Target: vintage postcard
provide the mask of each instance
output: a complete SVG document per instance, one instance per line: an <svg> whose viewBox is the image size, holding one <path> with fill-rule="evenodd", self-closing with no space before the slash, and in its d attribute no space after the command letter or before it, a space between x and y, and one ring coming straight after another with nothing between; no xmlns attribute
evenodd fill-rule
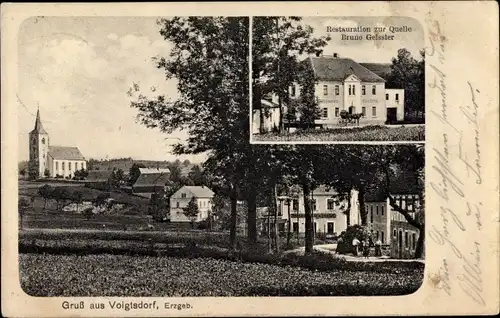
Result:
<svg viewBox="0 0 500 318"><path fill-rule="evenodd" d="M494 2L295 2L191 3L43 4L2 4L2 315L9 317L255 316L426 315L498 314L499 308L499 182L498 7Z"/></svg>
<svg viewBox="0 0 500 318"><path fill-rule="evenodd" d="M352 142L425 141L425 53L424 30L422 24L414 18L397 16L347 16L279 17L254 17L252 31L252 75L251 140L255 143L319 143ZM298 36L301 41L289 41Z"/></svg>

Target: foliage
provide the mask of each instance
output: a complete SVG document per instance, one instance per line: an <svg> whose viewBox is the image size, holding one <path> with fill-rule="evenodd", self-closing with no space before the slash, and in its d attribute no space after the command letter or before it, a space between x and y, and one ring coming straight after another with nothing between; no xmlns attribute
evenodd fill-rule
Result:
<svg viewBox="0 0 500 318"><path fill-rule="evenodd" d="M44 210L46 209L46 205L48 200L53 198L53 191L54 189L48 184L44 184L43 186L38 189L38 193L44 200Z"/></svg>
<svg viewBox="0 0 500 318"><path fill-rule="evenodd" d="M386 87L397 88L401 88L405 89L405 99L404 103L405 107L405 115L408 115L412 113L419 113L423 114L425 111L425 51L420 51L420 60L416 60L407 49L403 48L398 50L397 57L392 59L391 72L388 77Z"/></svg>
<svg viewBox="0 0 500 318"><path fill-rule="evenodd" d="M30 206L30 203L26 197L20 197L18 201L18 213L20 220L20 226L22 229L23 225L23 220L24 216L28 210Z"/></svg>
<svg viewBox="0 0 500 318"><path fill-rule="evenodd" d="M270 133L266 134L257 134L251 137L256 141L342 141L425 141L425 126L411 127L404 126L396 127L370 126L365 127L343 128L320 129L298 130L292 133L282 133L278 135Z"/></svg>
<svg viewBox="0 0 500 318"><path fill-rule="evenodd" d="M88 220L89 220L94 216L93 209L94 208L88 207L90 208L86 208L83 212L84 213L82 213L84 217Z"/></svg>
<svg viewBox="0 0 500 318"><path fill-rule="evenodd" d="M74 179L77 180L83 180L87 178L88 176L88 171L83 168L82 168L79 170L75 171L74 175Z"/></svg>
<svg viewBox="0 0 500 318"><path fill-rule="evenodd" d="M83 193L82 191L77 189L78 190L73 190L70 195L71 197L71 201L76 204L76 208L78 212L78 207L83 201Z"/></svg>
<svg viewBox="0 0 500 318"><path fill-rule="evenodd" d="M372 239L369 229L365 226L360 225L356 224L357 225L348 226L346 230L340 236L342 240L338 242L337 249L338 253L342 254L353 253L354 249L352 242L356 237L360 242L365 241L371 241Z"/></svg>
<svg viewBox="0 0 500 318"><path fill-rule="evenodd" d="M44 176L48 178L49 176L50 178L50 172L48 168L47 167L44 171Z"/></svg>
<svg viewBox="0 0 500 318"><path fill-rule="evenodd" d="M102 192L94 198L93 203L96 207L100 207L105 205L110 197L110 193L108 192Z"/></svg>
<svg viewBox="0 0 500 318"><path fill-rule="evenodd" d="M193 165L193 166L190 172L189 173L189 178L193 181L193 185L198 186L206 185L205 184L205 177L201 168L199 165Z"/></svg>
<svg viewBox="0 0 500 318"><path fill-rule="evenodd" d="M194 225L198 217L199 213L198 205L197 202L197 198L193 196L188 203L188 204L183 210L184 215L191 220L192 226L194 229Z"/></svg>
<svg viewBox="0 0 500 318"><path fill-rule="evenodd" d="M423 267L421 266L397 273L397 268L404 269L402 265L396 265L392 271L373 271L368 268L364 271L335 270L331 271L313 271L298 267L285 266L210 258L190 258L146 256L138 257L123 255L61 255L39 254L20 254L21 287L28 295L49 297L60 296L72 297L93 296L179 297L196 296L261 296L282 295L299 296L397 295L408 294L417 290L423 280ZM372 264L373 269L384 267L386 264Z"/></svg>
<svg viewBox="0 0 500 318"><path fill-rule="evenodd" d="M148 205L148 214L152 216L154 221L162 221L167 217L168 211L168 202L167 204L168 199L163 191L159 191L161 192L156 192L152 194Z"/></svg>
<svg viewBox="0 0 500 318"><path fill-rule="evenodd" d="M300 96L298 100L298 105L296 106L299 116L300 123L306 126L310 126L316 122L314 121L320 117L320 112L318 100L315 94L315 89L317 81L312 67L308 64L303 63L301 69L300 77L298 81L300 88Z"/></svg>

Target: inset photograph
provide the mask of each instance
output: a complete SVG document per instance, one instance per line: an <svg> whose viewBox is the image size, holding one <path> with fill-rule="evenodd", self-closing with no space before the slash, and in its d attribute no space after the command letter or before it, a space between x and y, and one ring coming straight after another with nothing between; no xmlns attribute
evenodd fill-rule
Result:
<svg viewBox="0 0 500 318"><path fill-rule="evenodd" d="M419 21L406 17L254 17L252 23L252 108L251 143L309 143L322 143L376 141L374 142L402 141L423 142L425 138L425 74L424 33Z"/></svg>

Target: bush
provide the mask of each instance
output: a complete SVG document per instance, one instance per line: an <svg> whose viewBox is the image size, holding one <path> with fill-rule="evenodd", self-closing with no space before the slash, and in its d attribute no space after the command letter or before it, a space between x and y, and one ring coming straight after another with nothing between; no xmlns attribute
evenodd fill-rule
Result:
<svg viewBox="0 0 500 318"><path fill-rule="evenodd" d="M89 207L84 210L82 214L83 214L86 219L89 220L94 216L93 209L94 208Z"/></svg>
<svg viewBox="0 0 500 318"><path fill-rule="evenodd" d="M356 237L360 241L367 240L371 242L372 238L370 232L366 226L358 225L357 224L348 227L340 236L341 240L337 246L337 252L341 254L346 254L354 252L354 248L352 242Z"/></svg>

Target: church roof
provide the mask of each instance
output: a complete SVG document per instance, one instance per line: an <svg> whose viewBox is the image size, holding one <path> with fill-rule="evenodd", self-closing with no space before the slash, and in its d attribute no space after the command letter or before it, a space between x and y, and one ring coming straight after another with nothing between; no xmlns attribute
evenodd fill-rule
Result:
<svg viewBox="0 0 500 318"><path fill-rule="evenodd" d="M64 160L85 160L85 159L78 148L76 147L71 147L53 146L49 146L49 157L50 155L53 159Z"/></svg>
<svg viewBox="0 0 500 318"><path fill-rule="evenodd" d="M325 81L334 81L343 82L349 75L353 74L363 82L386 82L383 78L367 68L351 59L331 56L326 56L312 57L312 56L302 62L310 64L318 80Z"/></svg>
<svg viewBox="0 0 500 318"><path fill-rule="evenodd" d="M36 118L35 125L34 129L29 133L31 134L35 134L33 133L40 134L47 134L47 133L43 127L40 117L40 113L38 108Z"/></svg>

